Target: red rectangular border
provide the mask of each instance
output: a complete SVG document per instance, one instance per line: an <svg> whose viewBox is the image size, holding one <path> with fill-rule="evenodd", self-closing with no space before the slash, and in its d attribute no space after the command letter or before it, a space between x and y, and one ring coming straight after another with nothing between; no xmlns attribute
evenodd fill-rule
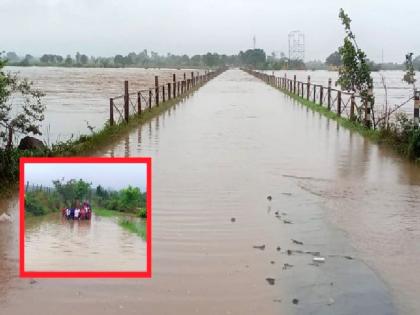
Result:
<svg viewBox="0 0 420 315"><path fill-rule="evenodd" d="M20 213L19 230L19 274L21 278L151 278L152 272L152 204L151 200L152 196L152 180L151 157L131 158L107 157L20 157L19 208ZM24 247L25 228L24 193L24 167L25 163L141 163L146 164L147 169L146 198L147 198L146 205L147 218L146 229L146 271L122 271L124 272L112 271L109 272L105 271L98 272L84 271L24 271L25 256Z"/></svg>

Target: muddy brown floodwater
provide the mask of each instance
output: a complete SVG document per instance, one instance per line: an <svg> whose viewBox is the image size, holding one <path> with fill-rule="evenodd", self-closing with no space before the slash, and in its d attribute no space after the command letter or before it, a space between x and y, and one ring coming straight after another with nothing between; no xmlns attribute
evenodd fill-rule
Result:
<svg viewBox="0 0 420 315"><path fill-rule="evenodd" d="M33 217L25 220L25 271L146 271L146 242L137 235L123 229L118 223L118 218L96 216L93 212L92 220L76 221L63 219L60 214L55 213L41 218Z"/></svg>
<svg viewBox="0 0 420 315"><path fill-rule="evenodd" d="M17 279L16 254L13 249L18 244L14 235L17 223L1 225L1 255L9 257L1 263L3 301L0 305L0 314L55 314L58 308L62 314L290 314L420 314L420 289L420 233L419 229L420 169L387 150L378 146L296 103L286 96L240 70L229 70L207 84L183 102L129 134L120 142L112 145L97 154L109 156L151 156L153 160L153 278L134 280L41 279L35 283ZM17 217L17 203L12 201L7 210ZM326 260L322 263L313 263L315 252Z"/></svg>

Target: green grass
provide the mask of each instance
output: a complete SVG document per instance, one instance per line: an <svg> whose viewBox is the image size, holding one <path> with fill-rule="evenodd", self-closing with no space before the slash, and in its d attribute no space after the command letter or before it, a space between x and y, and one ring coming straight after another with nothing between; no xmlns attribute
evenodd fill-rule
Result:
<svg viewBox="0 0 420 315"><path fill-rule="evenodd" d="M103 208L94 208L92 211L94 214L99 216L106 217L112 217L124 215L124 214L118 211L105 209Z"/></svg>
<svg viewBox="0 0 420 315"><path fill-rule="evenodd" d="M103 217L118 217L118 223L120 226L128 231L137 235L144 239L146 238L146 222L144 219L140 219L134 218L130 215L125 213L113 210L110 210L102 208L95 208L93 211L94 214Z"/></svg>
<svg viewBox="0 0 420 315"><path fill-rule="evenodd" d="M410 159L420 164L420 157L415 149L411 148L417 145L417 140L401 141L400 137L396 134L387 130L381 130L368 128L360 123L338 115L325 107L282 88L271 85L271 86L285 94L296 101L314 111L318 112L324 116L337 122L341 126L357 133L379 144L385 144L389 146L401 155ZM415 142L414 144L410 142Z"/></svg>
<svg viewBox="0 0 420 315"><path fill-rule="evenodd" d="M139 221L128 218L119 218L119 222L118 222L121 227L141 237L143 240L146 239L146 224L144 220Z"/></svg>

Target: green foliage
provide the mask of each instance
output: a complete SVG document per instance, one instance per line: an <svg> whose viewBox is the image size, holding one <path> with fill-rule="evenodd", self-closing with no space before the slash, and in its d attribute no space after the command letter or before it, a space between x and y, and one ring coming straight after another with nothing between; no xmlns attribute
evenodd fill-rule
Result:
<svg viewBox="0 0 420 315"><path fill-rule="evenodd" d="M143 240L144 239L146 238L146 225L144 221L142 220L138 220L130 218L122 217L119 220L119 225L125 229L140 236Z"/></svg>
<svg viewBox="0 0 420 315"><path fill-rule="evenodd" d="M328 65L339 67L342 63L341 56L339 52L340 51L335 51L327 57L325 63Z"/></svg>
<svg viewBox="0 0 420 315"><path fill-rule="evenodd" d="M416 81L415 76L415 72L413 62L413 53L408 53L407 55L406 53L405 67L405 71L406 71L403 77L403 81L407 83L408 84L414 85Z"/></svg>
<svg viewBox="0 0 420 315"><path fill-rule="evenodd" d="M56 192L46 191L48 190L36 189L38 190L33 190L25 192L25 211L32 214L37 216L46 214L51 212L58 211L63 205L60 199L60 196Z"/></svg>
<svg viewBox="0 0 420 315"><path fill-rule="evenodd" d="M249 66L255 68L264 68L264 66L266 62L266 55L263 49L249 49L244 52L241 51L239 54L239 59L242 65Z"/></svg>
<svg viewBox="0 0 420 315"><path fill-rule="evenodd" d="M345 37L343 46L339 47L339 53L341 57L342 64L339 70L339 77L338 82L343 90L352 91L358 93L363 97L368 98L368 89L372 86L373 82L367 58L364 52L360 49L359 49L354 35L351 29L351 20L342 8L340 11L339 16L344 26L346 35Z"/></svg>
<svg viewBox="0 0 420 315"><path fill-rule="evenodd" d="M81 201L82 200L87 198L89 194L90 190L91 183L86 182L81 179L77 180L73 179L66 181L64 179L60 180L58 179L53 181L53 184L56 190L66 205L69 206L77 200Z"/></svg>
<svg viewBox="0 0 420 315"><path fill-rule="evenodd" d="M147 218L147 212L146 208L140 208L140 210L138 212L138 216L142 218Z"/></svg>
<svg viewBox="0 0 420 315"><path fill-rule="evenodd" d="M41 91L33 88L33 83L25 79L21 79L15 74L6 73L2 70L5 64L5 60L1 60L1 53L0 55L0 138L6 145L6 147L10 149L12 145L13 133L19 133L24 135L31 134L41 134L40 129L40 123L44 118L45 105L42 104L41 100L44 95ZM20 100L20 103L13 103L14 100Z"/></svg>
<svg viewBox="0 0 420 315"><path fill-rule="evenodd" d="M128 186L128 187L119 191L109 191L105 193L100 193L103 195L99 196L97 193L96 200L97 204L108 209L123 212L129 212L134 213L138 212L141 213L141 208L144 208L146 204L146 194L141 192L139 188L135 187Z"/></svg>

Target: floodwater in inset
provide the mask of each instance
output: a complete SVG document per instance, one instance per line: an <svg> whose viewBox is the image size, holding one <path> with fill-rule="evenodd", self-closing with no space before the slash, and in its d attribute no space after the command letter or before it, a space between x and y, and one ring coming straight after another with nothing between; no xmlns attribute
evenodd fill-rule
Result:
<svg viewBox="0 0 420 315"><path fill-rule="evenodd" d="M60 213L54 213L43 217L30 217L25 220L25 271L137 271L135 272L146 271L146 242L136 235L118 225L118 218L93 216L91 220L68 220L61 217Z"/></svg>
<svg viewBox="0 0 420 315"><path fill-rule="evenodd" d="M7 293L3 307L5 314L20 314L31 311L51 312L64 306L68 314L137 314L140 308L144 314L347 314L412 314L420 312L420 275L417 271L420 261L420 214L417 210L420 199L420 169L413 164L399 157L390 150L375 144L295 102L280 92L239 70L229 70L207 84L185 100L97 154L108 156L151 156L153 160L153 258L152 279L135 281L127 279L105 281L69 280L41 280L34 285L14 279L1 283ZM7 210L17 216L17 208L13 205ZM324 263L313 262L317 255L325 259ZM9 262L4 265L10 270L16 268Z"/></svg>

